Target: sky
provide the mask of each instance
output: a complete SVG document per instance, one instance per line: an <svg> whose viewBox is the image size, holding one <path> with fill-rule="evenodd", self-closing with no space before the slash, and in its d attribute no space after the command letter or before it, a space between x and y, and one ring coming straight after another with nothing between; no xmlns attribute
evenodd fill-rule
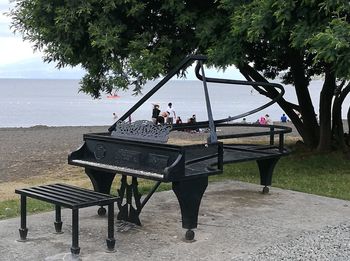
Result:
<svg viewBox="0 0 350 261"><path fill-rule="evenodd" d="M20 37L14 35L9 28L10 24L10 18L5 15L5 12L9 11L10 5L7 0L0 0L0 49L1 65L7 65L11 64L28 59L33 58L39 58L41 54L33 54L29 43L23 42Z"/></svg>
<svg viewBox="0 0 350 261"><path fill-rule="evenodd" d="M26 41L23 41L19 33L14 34L10 28L11 18L4 13L9 12L9 9L15 5L9 1L11 0L0 0L0 78L42 78L57 79L81 79L85 72L79 67L71 68L73 67L68 67L58 70L53 62L49 64L42 61L42 53L33 51L31 43ZM234 67L232 67L227 69L225 73L214 69L207 70L206 76L215 77L221 77L225 74L231 76L228 78L242 79L242 77ZM187 79L195 79L195 77L192 69L189 69Z"/></svg>
<svg viewBox="0 0 350 261"><path fill-rule="evenodd" d="M14 34L10 28L11 18L5 15L14 4L7 0L0 0L0 78L51 78L74 79L79 79L85 74L81 68L66 68L59 70L56 68L54 63L49 64L42 62L42 53L33 51L31 43L23 41L20 34Z"/></svg>

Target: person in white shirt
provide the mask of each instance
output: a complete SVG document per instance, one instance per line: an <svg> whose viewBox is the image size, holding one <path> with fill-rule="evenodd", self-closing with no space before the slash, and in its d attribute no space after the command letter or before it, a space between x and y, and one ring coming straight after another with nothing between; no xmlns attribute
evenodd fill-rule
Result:
<svg viewBox="0 0 350 261"><path fill-rule="evenodd" d="M169 124L173 124L174 118L176 118L176 114L174 108L172 107L172 103L168 103L167 111L168 113L168 117L166 119L166 123Z"/></svg>

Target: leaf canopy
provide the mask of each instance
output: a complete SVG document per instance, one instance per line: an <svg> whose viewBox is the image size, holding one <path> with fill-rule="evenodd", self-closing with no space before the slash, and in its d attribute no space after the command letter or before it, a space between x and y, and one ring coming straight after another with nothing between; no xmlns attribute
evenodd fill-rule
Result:
<svg viewBox="0 0 350 261"><path fill-rule="evenodd" d="M18 0L10 13L13 30L21 33L24 39L34 43L35 49L43 51L45 62L57 62L58 67L81 65L87 73L82 80L82 90L98 98L102 92L110 92L114 89L124 89L133 84L135 93L139 93L146 80L154 79L168 71L184 57L189 54L199 53L209 55L210 64L223 68L233 64L240 65L249 63L269 77L275 77L283 70L285 82L293 83L293 79L290 69L290 60L296 52L302 57L305 76L308 80L314 75L323 74L326 65L333 69L337 78L350 79L350 25L349 21L350 7L349 1L341 0L205 0L162 1L158 0L142 1L132 0Z"/></svg>

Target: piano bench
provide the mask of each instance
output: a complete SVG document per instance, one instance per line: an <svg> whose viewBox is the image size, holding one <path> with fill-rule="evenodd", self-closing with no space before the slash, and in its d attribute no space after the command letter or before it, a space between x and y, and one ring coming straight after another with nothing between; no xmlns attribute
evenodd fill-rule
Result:
<svg viewBox="0 0 350 261"><path fill-rule="evenodd" d="M119 197L112 196L73 186L62 184L53 184L49 185L45 185L21 189L16 189L15 193L20 194L21 212L21 223L19 231L20 235L20 241L25 241L26 239L28 230L26 226L26 198L29 197L51 203L55 205L55 220L54 224L56 233L62 233L61 207L64 207L72 209L72 240L71 253L74 255L79 255L80 251L79 242L79 209L96 205L103 206L108 205L108 236L106 240L108 250L113 251L115 246L114 229L114 203L119 200Z"/></svg>

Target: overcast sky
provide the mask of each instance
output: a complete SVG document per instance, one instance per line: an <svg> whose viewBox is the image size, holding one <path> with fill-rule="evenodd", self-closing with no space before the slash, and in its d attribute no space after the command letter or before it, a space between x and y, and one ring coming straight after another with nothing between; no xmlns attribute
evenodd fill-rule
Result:
<svg viewBox="0 0 350 261"><path fill-rule="evenodd" d="M60 70L56 69L54 63L48 64L43 62L41 56L43 55L39 52L34 52L31 43L23 41L20 34L14 34L10 28L11 19L4 13L9 12L10 8L15 5L8 0L0 0L0 78L63 78L68 79L73 78L80 79L84 73L80 68L65 68Z"/></svg>
<svg viewBox="0 0 350 261"><path fill-rule="evenodd" d="M80 79L85 73L79 68L64 68L60 70L56 69L54 63L48 64L43 62L41 56L42 56L40 52L34 52L31 46L31 43L23 41L20 34L14 34L10 28L11 19L5 15L14 5L10 0L0 0L0 78L73 78ZM235 68L230 68L224 74L234 78L242 78ZM207 71L207 76L215 77L218 76L222 76L222 72L218 72L214 69ZM194 79L195 77L192 72L188 75L187 79Z"/></svg>
<svg viewBox="0 0 350 261"><path fill-rule="evenodd" d="M10 7L9 0L0 0L0 58L1 56L0 64L3 65L11 64L31 58L39 58L41 54L34 54L29 43L23 42L20 36L15 36L11 31L9 27L10 23L10 18L5 15L4 12L8 12Z"/></svg>

